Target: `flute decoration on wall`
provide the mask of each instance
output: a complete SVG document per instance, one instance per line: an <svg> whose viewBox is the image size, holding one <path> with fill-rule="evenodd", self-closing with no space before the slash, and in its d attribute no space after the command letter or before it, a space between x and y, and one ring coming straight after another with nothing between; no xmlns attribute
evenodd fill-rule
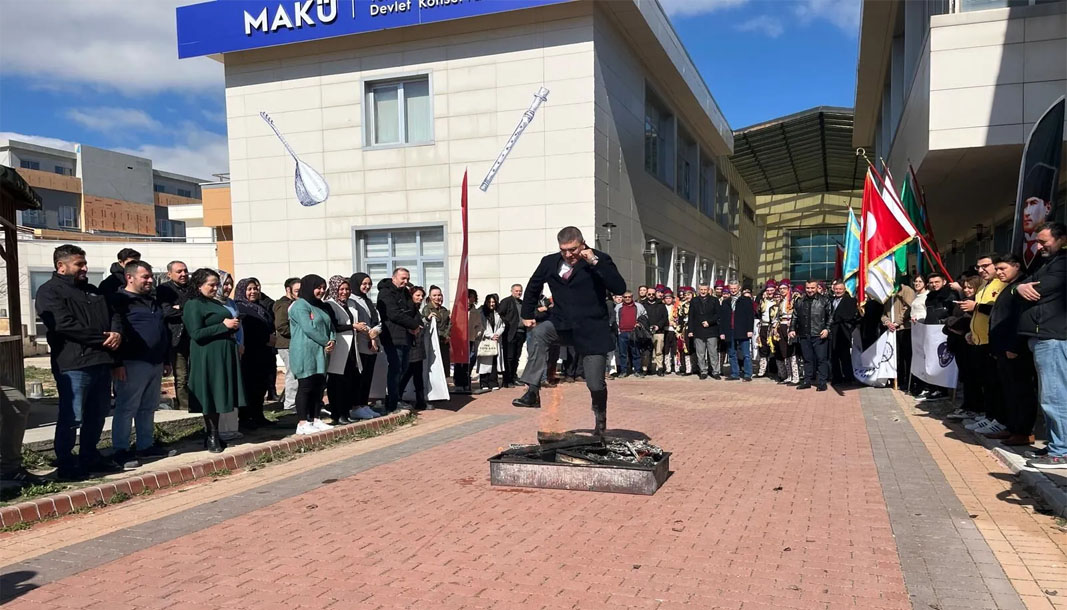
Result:
<svg viewBox="0 0 1067 610"><path fill-rule="evenodd" d="M524 131L532 121L539 107L542 103L547 101L547 97L549 92L548 88L540 87L538 91L534 94L534 99L530 106L524 113L513 133L510 137L496 160L493 164L479 187L481 191L486 192L504 162Z"/></svg>

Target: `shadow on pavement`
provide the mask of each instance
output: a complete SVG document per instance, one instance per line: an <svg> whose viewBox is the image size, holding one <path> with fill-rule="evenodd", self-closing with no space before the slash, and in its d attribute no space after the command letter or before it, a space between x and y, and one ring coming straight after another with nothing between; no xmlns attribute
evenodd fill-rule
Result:
<svg viewBox="0 0 1067 610"><path fill-rule="evenodd" d="M27 582L36 576L37 572L26 570L17 571L0 574L0 604L4 604L17 598L37 588L37 585Z"/></svg>

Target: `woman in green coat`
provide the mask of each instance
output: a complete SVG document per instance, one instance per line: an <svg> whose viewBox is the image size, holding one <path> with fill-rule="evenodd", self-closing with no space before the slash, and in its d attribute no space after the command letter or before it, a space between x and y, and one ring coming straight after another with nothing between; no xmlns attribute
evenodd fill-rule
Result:
<svg viewBox="0 0 1067 610"><path fill-rule="evenodd" d="M312 434L332 427L319 419L319 412L327 381L327 356L333 349L334 341L329 306L321 300L328 288L324 278L313 274L302 278L298 298L288 309L290 325L289 369L298 382L296 409L298 418L297 435Z"/></svg>
<svg viewBox="0 0 1067 610"><path fill-rule="evenodd" d="M221 452L226 445L219 435L219 414L231 412L245 404L236 337L240 324L236 316L215 298L219 289L220 275L212 269L202 268L193 273L191 281L196 295L185 305L182 319L190 340L190 350L188 383L191 412L202 412L206 430L205 446L213 453Z"/></svg>

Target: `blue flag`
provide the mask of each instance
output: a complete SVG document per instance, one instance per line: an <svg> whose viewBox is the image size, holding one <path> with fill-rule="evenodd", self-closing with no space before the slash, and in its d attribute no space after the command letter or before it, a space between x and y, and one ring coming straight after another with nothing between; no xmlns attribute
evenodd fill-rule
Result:
<svg viewBox="0 0 1067 610"><path fill-rule="evenodd" d="M843 267L843 277L846 288L850 295L856 296L860 255L861 236L860 227L852 209L850 207L845 236L845 245Z"/></svg>

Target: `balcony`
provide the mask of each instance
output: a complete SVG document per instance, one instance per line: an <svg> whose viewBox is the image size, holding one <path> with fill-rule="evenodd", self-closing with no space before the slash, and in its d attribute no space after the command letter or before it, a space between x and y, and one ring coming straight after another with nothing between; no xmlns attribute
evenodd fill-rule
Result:
<svg viewBox="0 0 1067 610"><path fill-rule="evenodd" d="M31 187L48 189L58 191L82 194L82 183L80 178L58 174L51 172L26 168L18 168L16 170Z"/></svg>
<svg viewBox="0 0 1067 610"><path fill-rule="evenodd" d="M156 192L154 194L154 199L155 205L166 207L180 205L198 205L202 203L200 199L199 199L166 193Z"/></svg>

